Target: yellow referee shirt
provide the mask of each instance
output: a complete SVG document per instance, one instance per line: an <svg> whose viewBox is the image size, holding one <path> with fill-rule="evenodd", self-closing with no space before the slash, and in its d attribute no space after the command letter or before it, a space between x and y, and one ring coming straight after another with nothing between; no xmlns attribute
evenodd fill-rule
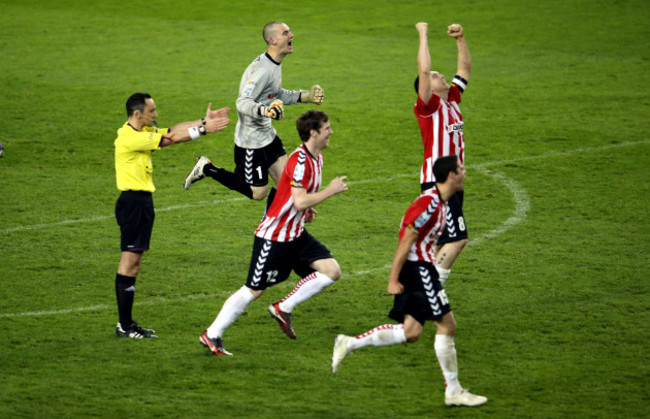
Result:
<svg viewBox="0 0 650 419"><path fill-rule="evenodd" d="M117 186L118 190L123 191L129 190L154 192L153 176L152 151L160 149L160 143L163 135L167 133L168 129L159 129L155 127L143 127L141 131L136 131L127 121L117 132L117 137L114 142L115 150L115 163Z"/></svg>

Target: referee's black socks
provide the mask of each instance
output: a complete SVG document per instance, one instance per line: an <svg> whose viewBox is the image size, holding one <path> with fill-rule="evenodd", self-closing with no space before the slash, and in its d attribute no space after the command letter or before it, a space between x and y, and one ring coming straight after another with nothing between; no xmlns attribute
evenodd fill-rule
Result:
<svg viewBox="0 0 650 419"><path fill-rule="evenodd" d="M123 330L128 330L133 322L132 317L132 310L135 290L134 285L136 281L136 277L124 276L126 275L116 274L115 285L119 317L119 321Z"/></svg>

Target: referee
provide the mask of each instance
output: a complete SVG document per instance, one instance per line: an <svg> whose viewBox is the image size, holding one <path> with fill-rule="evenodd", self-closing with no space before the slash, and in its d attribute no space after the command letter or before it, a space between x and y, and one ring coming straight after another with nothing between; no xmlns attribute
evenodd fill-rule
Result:
<svg viewBox="0 0 650 419"><path fill-rule="evenodd" d="M135 93L129 97L126 103L127 121L117 132L115 143L115 163L117 186L121 193L116 203L115 214L121 233L121 256L115 280L115 285L119 318L116 330L118 337L135 338L156 338L155 331L141 327L133 320L132 315L136 277L139 271L143 253L148 250L155 216L152 195L155 190L153 175L152 152L171 145L196 139L208 133L214 133L225 129L229 123L228 114L230 109L224 108L213 111L209 104L204 118L197 120L178 124L170 128L158 128L155 119L158 115L154 101L148 93Z"/></svg>

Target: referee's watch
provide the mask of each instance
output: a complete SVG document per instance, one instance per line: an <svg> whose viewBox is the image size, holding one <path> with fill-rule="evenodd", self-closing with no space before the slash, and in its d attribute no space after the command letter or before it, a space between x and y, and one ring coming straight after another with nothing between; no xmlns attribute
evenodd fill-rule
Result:
<svg viewBox="0 0 650 419"><path fill-rule="evenodd" d="M200 134L202 135L206 135L207 133L206 128L203 126L199 126L198 129Z"/></svg>

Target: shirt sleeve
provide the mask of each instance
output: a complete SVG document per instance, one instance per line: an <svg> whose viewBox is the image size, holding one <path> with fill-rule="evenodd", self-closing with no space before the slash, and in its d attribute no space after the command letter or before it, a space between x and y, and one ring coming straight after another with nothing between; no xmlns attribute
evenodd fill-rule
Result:
<svg viewBox="0 0 650 419"><path fill-rule="evenodd" d="M434 94L432 94L431 98L426 105L418 95L417 101L415 107L415 111L417 114L425 116L433 114L440 106L440 97Z"/></svg>
<svg viewBox="0 0 650 419"><path fill-rule="evenodd" d="M430 205L433 197L428 196L421 196L413 202L405 214L402 222L404 228L408 228L415 232L419 233L421 229L436 213L430 211Z"/></svg>
<svg viewBox="0 0 650 419"><path fill-rule="evenodd" d="M453 102L460 103L461 101L461 94L462 92L457 85L452 85L450 89L448 98L449 102Z"/></svg>
<svg viewBox="0 0 650 419"><path fill-rule="evenodd" d="M452 81L452 87L455 86L458 88L460 94L464 93L464 91L466 88L468 84L468 80L464 79L464 78L456 74Z"/></svg>
<svg viewBox="0 0 650 419"><path fill-rule="evenodd" d="M241 90L236 102L236 106L238 111L249 116L255 117L259 117L259 113L258 111L260 104L256 102L257 98L260 96L268 81L268 76L266 72L259 68L258 69L251 71L250 74L247 73L246 81L242 80L245 84Z"/></svg>
<svg viewBox="0 0 650 419"><path fill-rule="evenodd" d="M144 129L140 132L134 131L130 133L128 142L126 142L128 148L134 151L139 151L156 150L160 149L160 144L162 137L167 131L166 129L160 130L153 128L149 130Z"/></svg>
<svg viewBox="0 0 650 419"><path fill-rule="evenodd" d="M290 105L298 103L300 96L300 91L293 90L289 90L281 88L279 92L278 93L278 98L282 101L284 105Z"/></svg>
<svg viewBox="0 0 650 419"><path fill-rule="evenodd" d="M291 186L294 187L307 189L310 176L310 168L306 163L306 159L304 153L296 153L291 157L295 157L288 161L285 167L289 167L289 174L291 181ZM289 164L291 161L291 165Z"/></svg>

